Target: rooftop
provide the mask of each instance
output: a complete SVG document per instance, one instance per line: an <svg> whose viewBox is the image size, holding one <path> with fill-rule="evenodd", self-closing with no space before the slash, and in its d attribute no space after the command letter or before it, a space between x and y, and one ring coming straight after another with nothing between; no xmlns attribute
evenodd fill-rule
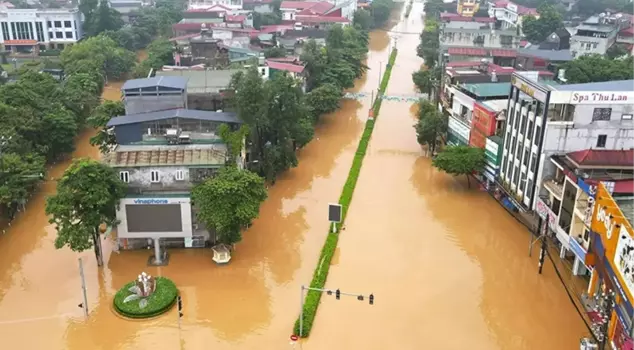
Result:
<svg viewBox="0 0 634 350"><path fill-rule="evenodd" d="M461 86L464 90L474 94L479 97L488 97L505 96L509 96L511 83L478 83L476 84L464 84Z"/></svg>
<svg viewBox="0 0 634 350"><path fill-rule="evenodd" d="M574 59L571 52L568 50L547 50L528 48L518 48L518 55L525 56L530 56L543 59L550 61L571 61Z"/></svg>
<svg viewBox="0 0 634 350"><path fill-rule="evenodd" d="M623 167L634 168L634 150L609 150L587 149L579 151L567 153L566 157L572 161L576 166L581 168L586 167L598 167L610 168Z"/></svg>
<svg viewBox="0 0 634 350"><path fill-rule="evenodd" d="M151 121L161 120L173 118L179 118L199 120L212 121L226 123L241 123L236 114L228 112L217 112L186 109L172 109L168 110L119 116L112 118L107 125L108 127L133 124Z"/></svg>
<svg viewBox="0 0 634 350"><path fill-rule="evenodd" d="M599 82L576 84L563 85L559 85L553 89L559 91L600 91L604 92L613 91L615 92L620 91L634 91L634 80L622 80L618 81L613 81Z"/></svg>
<svg viewBox="0 0 634 350"><path fill-rule="evenodd" d="M160 146L118 146L115 150L104 155L102 161L112 167L165 166L179 165L198 166L221 166L225 163L227 151L226 146L222 144L215 144L211 145L182 145Z"/></svg>
<svg viewBox="0 0 634 350"><path fill-rule="evenodd" d="M634 150L594 150L590 149L551 156L551 161L561 167L570 171L570 173L583 179L584 182L589 185L595 185L599 182L603 181L608 182L614 182L614 186L613 193L621 194L628 193L634 193L634 175L633 171L634 161Z"/></svg>
<svg viewBox="0 0 634 350"><path fill-rule="evenodd" d="M168 88L185 90L187 86L187 78L183 77L164 77L161 76L157 77L147 78L127 80L124 84L121 89L124 90L141 89L148 88L161 87Z"/></svg>
<svg viewBox="0 0 634 350"><path fill-rule="evenodd" d="M169 77L184 77L188 80L187 89L189 94L204 93L217 93L226 89L231 81L232 75L241 70L206 70L202 71L198 70L175 70L171 71L160 71L156 72L156 76Z"/></svg>
<svg viewBox="0 0 634 350"><path fill-rule="evenodd" d="M266 65L273 69L291 72L296 73L302 73L306 67L302 64L298 64L285 62L281 62L272 60L266 60Z"/></svg>
<svg viewBox="0 0 634 350"><path fill-rule="evenodd" d="M579 30L594 31L596 32L609 33L614 31L619 27L607 25L595 25L581 24L576 28L577 30L577 34L578 36Z"/></svg>
<svg viewBox="0 0 634 350"><path fill-rule="evenodd" d="M491 23L495 22L495 18L485 17L465 17L455 13L451 13L445 12L441 14L441 20L453 21L458 22L472 22L487 23Z"/></svg>

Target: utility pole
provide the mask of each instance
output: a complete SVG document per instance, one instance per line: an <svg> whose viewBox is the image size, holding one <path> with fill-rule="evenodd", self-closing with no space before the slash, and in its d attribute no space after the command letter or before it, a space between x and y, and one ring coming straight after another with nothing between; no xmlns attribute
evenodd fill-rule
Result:
<svg viewBox="0 0 634 350"><path fill-rule="evenodd" d="M79 266L79 270L81 281L83 297L83 303L77 305L81 308L83 308L86 319L87 319L89 315L88 304L87 295L87 291L83 266L83 262L81 256L79 259L78 257Z"/></svg>
<svg viewBox="0 0 634 350"><path fill-rule="evenodd" d="M315 291L321 293L325 293L329 295L335 294L336 299L339 301L342 295L356 297L358 301L364 301L367 296L370 306L374 304L374 295L370 294L366 296L359 294L347 293L343 292L339 289L334 290L308 287L301 285L300 306L299 332L299 337L303 337L303 320L304 298L304 291Z"/></svg>
<svg viewBox="0 0 634 350"><path fill-rule="evenodd" d="M378 91L380 91L382 79L382 61L379 61L379 70L378 87Z"/></svg>

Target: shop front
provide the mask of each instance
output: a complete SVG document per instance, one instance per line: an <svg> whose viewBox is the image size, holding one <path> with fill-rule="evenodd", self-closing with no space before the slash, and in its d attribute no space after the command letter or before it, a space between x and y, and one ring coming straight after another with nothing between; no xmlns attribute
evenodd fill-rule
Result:
<svg viewBox="0 0 634 350"><path fill-rule="evenodd" d="M468 145L470 138L470 128L466 124L452 116L449 116L448 121L447 144L455 146L464 145Z"/></svg>

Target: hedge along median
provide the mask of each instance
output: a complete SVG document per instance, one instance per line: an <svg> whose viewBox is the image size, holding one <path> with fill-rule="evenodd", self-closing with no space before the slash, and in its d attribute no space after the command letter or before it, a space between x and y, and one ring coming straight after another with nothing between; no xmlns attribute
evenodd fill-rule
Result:
<svg viewBox="0 0 634 350"><path fill-rule="evenodd" d="M353 195L370 139L376 121L368 119L356 151L349 174L345 183L338 203L342 205L342 222L337 224L337 232L340 232L341 227L345 221L348 209ZM311 288L323 289L328 275L329 269L338 241L339 235L329 231L310 285ZM296 320L293 334L299 335L306 338L310 334L320 301L322 293L314 291L308 291L305 300L303 310L303 324L302 335L299 331L299 318ZM394 49L391 54L378 91L377 98L374 102L372 107L374 119L377 119L382 102L382 95L385 93L397 55L397 50Z"/></svg>

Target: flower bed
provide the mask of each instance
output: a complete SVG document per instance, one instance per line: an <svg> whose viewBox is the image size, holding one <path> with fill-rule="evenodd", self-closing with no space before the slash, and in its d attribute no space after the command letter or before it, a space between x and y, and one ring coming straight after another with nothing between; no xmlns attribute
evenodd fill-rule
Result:
<svg viewBox="0 0 634 350"><path fill-rule="evenodd" d="M366 124L353 160L350 171L339 199L339 202L342 206L342 222L336 225L339 233L345 220L348 208L350 204L370 139L375 124L375 120L368 120ZM322 249L318 263L311 282L310 287L314 288L323 289L326 281L332 259L337 246L339 235L336 233L328 233L325 244ZM308 337L312 327L320 301L322 293L314 291L309 291L306 296L304 304L302 333L299 332L299 317L295 324L293 333L302 337ZM373 106L374 118L378 117L382 101L381 96L385 93L397 55L397 51L395 48L391 53L386 69L381 82L378 94Z"/></svg>
<svg viewBox="0 0 634 350"><path fill-rule="evenodd" d="M147 305L141 308L139 300L124 302L127 297L134 294L130 289L135 286L135 281L130 282L121 288L115 295L113 303L116 311L123 316L131 318L149 318L157 316L166 312L175 304L178 294L178 290L174 282L167 278L163 277L156 277L156 290L147 298Z"/></svg>

